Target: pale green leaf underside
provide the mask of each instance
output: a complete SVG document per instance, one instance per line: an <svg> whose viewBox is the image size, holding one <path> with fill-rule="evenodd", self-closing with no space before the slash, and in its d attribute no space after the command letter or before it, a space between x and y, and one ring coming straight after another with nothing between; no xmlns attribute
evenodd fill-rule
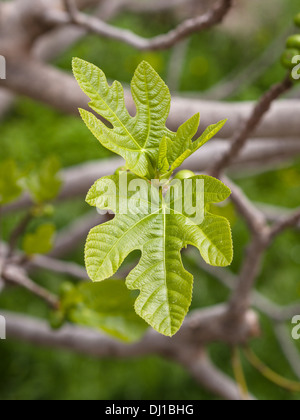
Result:
<svg viewBox="0 0 300 420"><path fill-rule="evenodd" d="M79 110L86 125L103 146L124 158L129 169L138 176L152 179L158 174L163 175L173 170L175 161L188 157L202 146L216 134L224 126L225 120L208 128L198 140L192 141L199 128L200 117L198 113L181 126L176 133L166 129L166 123L170 109L171 98L169 90L165 83L148 63L142 62L138 67L134 75L131 85L132 94L137 110L136 116L132 117L126 109L123 88L119 82L115 82L109 87L105 74L97 67L85 61L74 57L73 64L74 74L82 90L91 99L90 106L93 110L112 125L111 129L94 115L86 110ZM162 150L161 143L164 138L167 138L167 146ZM188 150L188 155L182 155Z"/></svg>
<svg viewBox="0 0 300 420"><path fill-rule="evenodd" d="M193 283L193 276L186 271L183 266L180 253L182 248L191 245L199 249L202 256L207 263L216 266L228 266L232 260L232 244L230 227L228 221L221 217L213 215L206 211L205 218L201 225L196 225L186 215L173 212L167 215L162 203L158 203L156 212L145 214L117 214L113 220L91 230L86 245L86 265L90 278L94 281L102 281L115 274L127 256L135 250L139 250L143 253L139 264L129 275L126 282L129 289L140 290L140 294L135 303L136 312L154 328L161 333L170 336L174 335L179 329L191 303ZM205 183L205 204L220 202L230 196L230 190L219 181L207 176L193 178L204 179ZM106 197L107 177L95 183L88 197L89 204L100 205L110 197ZM149 206L146 199L143 206Z"/></svg>

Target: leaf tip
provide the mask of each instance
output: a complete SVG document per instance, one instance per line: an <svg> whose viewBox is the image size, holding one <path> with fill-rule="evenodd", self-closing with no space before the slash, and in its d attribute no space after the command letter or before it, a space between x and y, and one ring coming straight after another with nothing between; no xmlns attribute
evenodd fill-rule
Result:
<svg viewBox="0 0 300 420"><path fill-rule="evenodd" d="M84 62L85 61L77 57L73 57L72 60L72 67L73 73L75 77L76 78L77 78L76 76L78 72L79 68Z"/></svg>

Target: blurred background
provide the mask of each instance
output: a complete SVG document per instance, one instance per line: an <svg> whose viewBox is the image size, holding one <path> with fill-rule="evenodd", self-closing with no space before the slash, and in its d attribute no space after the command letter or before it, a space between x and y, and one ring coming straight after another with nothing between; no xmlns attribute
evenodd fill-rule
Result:
<svg viewBox="0 0 300 420"><path fill-rule="evenodd" d="M159 72L173 92L186 97L230 101L256 100L272 85L284 77L285 71L279 62L286 38L293 30L293 16L300 11L299 0L239 0L223 24L190 38L167 52L140 53L128 46L89 34L53 60L54 66L70 72L72 57L77 56L98 65L110 79L129 84L135 69L144 58ZM31 345L8 340L0 342L0 399L68 399L215 399L216 397L202 390L184 370L176 365L156 357L150 357L132 360L98 360L57 350L35 348ZM65 115L46 106L24 97L18 97L0 122L0 161L13 158L21 168L39 164L47 157L56 156L64 168L92 160L108 158L110 154L93 137L79 118ZM288 304L300 299L300 233L289 231L278 238L266 256L258 285L260 291L278 304ZM300 206L300 158L274 170L247 175L236 174L234 179L253 201L288 208ZM177 8L175 12L145 14L132 11L122 13L111 21L114 25L131 30L146 37L166 32L193 12L188 5ZM199 308L222 302L228 298L228 291L213 278L198 269L193 254L185 257L184 264L195 276L193 308ZM263 337L254 342L253 348L267 364L281 374L292 379L296 379L280 349L269 321L262 316ZM0 308L47 318L48 312L44 304L23 290L8 287L0 295ZM292 394L270 383L245 362L245 371L249 386L258 398L277 400L300 400L300 394ZM224 211L232 223L235 253L232 271L237 273L250 235L229 203ZM90 210L83 198L55 206L54 222L59 230ZM209 351L216 365L232 376L229 347L219 344L210 345ZM67 277L40 271L33 279L56 293L62 281L71 280ZM4 239L21 216L18 214L4 217L2 227ZM83 265L83 244L68 258ZM199 8L205 11L212 1L199 1ZM295 98L300 92L295 89L292 94Z"/></svg>

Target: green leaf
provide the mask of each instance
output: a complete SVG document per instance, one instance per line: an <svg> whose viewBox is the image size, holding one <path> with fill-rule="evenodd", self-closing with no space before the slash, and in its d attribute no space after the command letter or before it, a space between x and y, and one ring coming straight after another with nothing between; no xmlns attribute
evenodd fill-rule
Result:
<svg viewBox="0 0 300 420"><path fill-rule="evenodd" d="M35 202L39 204L52 201L56 198L60 190L62 183L58 173L59 173L61 167L59 161L55 157L51 157L43 162L41 166L37 169L33 170L28 176L25 181L26 185L32 196Z"/></svg>
<svg viewBox="0 0 300 420"><path fill-rule="evenodd" d="M145 62L141 63L135 73L132 83L132 93L137 109L137 114L133 119L129 114L125 106L123 89L120 83L116 82L110 87L103 72L95 66L82 60L74 58L73 63L74 74L81 88L91 98L90 107L114 126L109 128L92 114L81 109L82 117L88 127L100 142L110 150L120 155L125 159L130 170L140 176L154 177L155 171L155 163L157 155L157 146L167 132L165 125L169 113L171 97L167 87L150 65Z"/></svg>
<svg viewBox="0 0 300 420"><path fill-rule="evenodd" d="M226 219L209 213L208 204L224 201L230 194L230 190L220 181L207 176L196 176L191 178L192 184L191 194L194 201L197 193L196 180L204 181L204 220L198 225L184 212L179 212L174 210L173 206L176 202L155 193L149 184L145 183L147 191L143 191L142 198L135 195L129 197L127 214L121 214L117 204L110 198L115 194L118 198L120 194L126 196L125 188L120 186L120 182L116 177L107 177L96 182L88 196L88 202L102 209L111 209L116 215L113 220L92 229L87 239L85 256L87 270L91 279L96 282L102 281L114 275L128 255L135 250L140 250L142 254L140 262L127 278L126 283L130 290L140 290L140 294L135 303L136 312L157 331L168 336L172 336L178 331L191 304L193 283L193 276L184 269L180 254L181 249L189 245L195 246L208 264L219 266L227 266L232 262L233 252L230 225ZM114 194L107 186L108 178L116 183ZM140 211L135 212L135 206L138 202ZM132 175L128 181L128 187L134 179Z"/></svg>
<svg viewBox="0 0 300 420"><path fill-rule="evenodd" d="M22 177L22 175L17 168L16 163L12 160L6 160L0 164L0 206L7 204L17 199L22 193L22 189L20 181Z"/></svg>
<svg viewBox="0 0 300 420"><path fill-rule="evenodd" d="M219 122L208 127L200 137L200 138L191 144L191 148L193 153L203 146L205 144L217 134L223 127L228 120L226 119Z"/></svg>
<svg viewBox="0 0 300 420"><path fill-rule="evenodd" d="M89 106L113 127L108 126L93 114L84 110L79 110L86 125L104 147L120 155L125 159L128 169L136 175L144 178L153 179L158 171L162 175L168 172L173 163L189 148L191 154L212 137L218 131L217 127L209 132L205 132L203 136L193 144L193 140L199 126L200 117L198 113L181 126L176 133L166 129L166 123L170 109L171 98L169 90L163 81L151 66L143 61L138 67L132 80L131 89L137 112L136 117L131 117L126 108L123 88L119 82L114 82L110 87L104 74L98 67L74 57L73 62L74 74L81 88L91 100ZM167 137L167 151L163 143Z"/></svg>
<svg viewBox="0 0 300 420"><path fill-rule="evenodd" d="M172 155L171 163L171 167L170 174L183 164L183 162L199 149L203 146L219 132L228 120L223 120L219 122L208 127L199 138L193 142L193 138L197 131L200 121L200 115L196 113L196 115L180 127L177 134L176 138L174 142L169 141L168 146L169 151L168 156Z"/></svg>
<svg viewBox="0 0 300 420"><path fill-rule="evenodd" d="M137 112L133 118L126 110L123 87L116 81L110 87L103 72L94 65L75 58L73 62L74 74L81 88L91 98L90 107L105 120L105 123L89 112L81 110L81 115L87 126L101 143L110 150L122 156L126 161L126 180L119 173L98 180L88 193L87 202L91 205L116 214L114 219L91 230L87 240L85 254L87 270L92 280L99 283L115 274L127 256L134 251L141 250L141 258L139 263L126 279L126 284L129 289L141 291L135 303L136 312L156 330L168 336L174 335L180 327L191 303L193 283L193 276L184 269L181 258L181 250L188 245L195 246L208 264L225 267L231 263L233 256L231 232L229 223L225 218L209 213L211 204L224 201L230 194L230 190L218 180L205 176L194 176L187 180L178 181L184 190L184 197L177 194L168 179L181 164L216 134L225 124L225 120L208 127L198 139L193 140L199 128L200 114L195 115L179 127L176 133L165 128L170 109L170 92L162 80L149 64L142 62L137 69L131 84L131 89ZM194 204L197 200L201 202L201 218L192 217L195 211ZM164 179L164 183L146 181L155 178ZM182 206L189 197L189 206ZM203 191L197 187L200 182ZM187 188L186 181L192 182Z"/></svg>
<svg viewBox="0 0 300 420"><path fill-rule="evenodd" d="M143 336L148 327L146 323L136 314L133 308L134 302L134 298L131 292L127 289L124 280L108 280L98 284L84 283L77 286L65 293L61 301L61 307L70 322L101 330L110 335L127 342L137 341Z"/></svg>
<svg viewBox="0 0 300 420"><path fill-rule="evenodd" d="M176 135L173 141L169 139L168 146L168 155L170 163L172 164L185 153L187 149L191 149L192 139L197 133L200 122L200 114L198 113L186 122L180 126Z"/></svg>
<svg viewBox="0 0 300 420"><path fill-rule="evenodd" d="M24 252L28 255L41 254L47 254L52 250L54 241L54 237L56 230L55 226L52 224L44 224L39 226L35 232L26 234L23 241L23 248Z"/></svg>

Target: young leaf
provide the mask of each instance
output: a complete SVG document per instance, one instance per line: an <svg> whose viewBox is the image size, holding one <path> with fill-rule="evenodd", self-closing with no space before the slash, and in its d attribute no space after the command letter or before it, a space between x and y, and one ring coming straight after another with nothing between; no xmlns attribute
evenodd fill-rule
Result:
<svg viewBox="0 0 300 420"><path fill-rule="evenodd" d="M139 250L143 253L140 262L127 278L126 283L129 289L140 290L140 294L135 303L136 312L157 331L168 336L174 335L179 329L191 303L193 283L193 276L184 269L180 254L181 249L189 245L195 246L208 264L219 266L226 266L231 263L233 254L230 226L226 219L210 214L206 209L203 222L198 225L184 212L178 213L171 208L167 209L165 199L161 196L157 195L153 206L153 189L147 182L148 190L139 201L140 206L138 213L133 209L138 199L134 202L129 199L127 214L121 214L116 203L110 200L113 194L107 187L107 178L113 179L117 186L114 192L118 199L120 194L126 194L116 177L107 177L96 182L88 196L88 202L101 208L110 208L116 215L113 220L92 229L87 239L85 256L88 273L91 279L96 282L104 280L115 274L126 257L135 250ZM193 184L192 194L194 200L196 195L196 180L204 180L205 209L211 203L216 203L225 200L230 194L230 190L220 181L207 176L191 177ZM129 182L133 180L135 176L131 176ZM148 200L152 196L152 203Z"/></svg>
<svg viewBox="0 0 300 420"><path fill-rule="evenodd" d="M18 170L16 164L13 160L6 160L0 164L0 206L7 204L13 201L19 197L22 192L22 188L20 182L22 175Z"/></svg>
<svg viewBox="0 0 300 420"><path fill-rule="evenodd" d="M55 232L56 230L54 224L43 224L33 233L29 233L24 237L23 244L23 249L26 254L30 256L37 254L46 254L52 251Z"/></svg>
<svg viewBox="0 0 300 420"><path fill-rule="evenodd" d="M140 339L148 328L147 324L136 314L133 307L134 303L134 298L127 288L123 280L109 280L93 285L88 283L84 283L72 288L65 294L61 300L61 309L65 314L66 318L73 323L101 330L110 335L124 341L129 342L136 341Z"/></svg>
<svg viewBox="0 0 300 420"><path fill-rule="evenodd" d="M191 145L193 137L195 136L198 130L200 122L200 114L198 113L190 119L180 126L173 141L169 139L168 144L168 155L171 165L185 152L189 149L191 149Z"/></svg>
<svg viewBox="0 0 300 420"><path fill-rule="evenodd" d="M42 163L42 164L39 168L34 170L30 173L25 181L26 185L30 192L35 202L40 204L54 200L57 196L61 188L62 182L58 174L60 167L60 163L55 157L51 157Z"/></svg>
<svg viewBox="0 0 300 420"><path fill-rule="evenodd" d="M132 93L137 109L137 114L133 119L129 114L125 105L123 87L116 81L110 88L103 72L95 66L82 60L74 58L73 63L74 74L81 88L91 98L90 107L113 125L111 129L89 112L81 110L82 117L87 126L102 144L110 150L120 155L125 159L130 170L140 176L152 178L155 174L155 163L157 156L158 145L167 132L165 125L169 113L171 97L167 87L150 65L145 62L141 63L135 73L132 83Z"/></svg>
<svg viewBox="0 0 300 420"><path fill-rule="evenodd" d="M91 100L90 107L103 118L112 125L112 129L91 113L84 110L79 110L86 125L104 147L120 155L125 159L128 169L136 175L144 178L153 179L158 171L162 176L169 171L171 165L189 149L189 156L209 140L221 127L223 122L215 126L214 130L210 128L193 144L193 138L198 130L200 117L198 113L180 127L177 133L168 130L165 125L170 111L171 96L169 90L163 81L151 66L143 61L138 67L133 78L131 86L132 95L136 105L137 113L135 117L131 117L126 109L123 88L119 82L114 82L110 87L103 72L96 66L74 57L73 62L74 74L81 88ZM167 149L162 144L163 138L167 138ZM164 153L163 160L161 153Z"/></svg>
<svg viewBox="0 0 300 420"><path fill-rule="evenodd" d="M196 113L196 115L180 127L175 138L174 142L168 141L168 155L172 157L170 160L171 163L170 174L175 170L182 165L184 161L204 145L220 131L227 121L228 120L223 120L219 122L208 127L203 133L198 140L193 141L193 138L197 131L200 121L200 115Z"/></svg>
<svg viewBox="0 0 300 420"><path fill-rule="evenodd" d="M191 149L193 153L203 146L205 144L219 132L223 127L228 120L226 119L219 122L208 127L200 137L199 139L194 142L191 143Z"/></svg>

